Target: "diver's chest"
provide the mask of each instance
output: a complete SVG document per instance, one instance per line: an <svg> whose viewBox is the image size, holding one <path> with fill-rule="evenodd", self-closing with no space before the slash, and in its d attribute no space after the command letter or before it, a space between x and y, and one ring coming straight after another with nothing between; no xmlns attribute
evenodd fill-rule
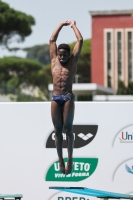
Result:
<svg viewBox="0 0 133 200"><path fill-rule="evenodd" d="M68 74L72 72L72 66L70 66L70 63L68 63L64 65L62 65L58 62L56 63L55 64L55 68L54 66L53 72L56 73L56 72L59 73L68 73Z"/></svg>

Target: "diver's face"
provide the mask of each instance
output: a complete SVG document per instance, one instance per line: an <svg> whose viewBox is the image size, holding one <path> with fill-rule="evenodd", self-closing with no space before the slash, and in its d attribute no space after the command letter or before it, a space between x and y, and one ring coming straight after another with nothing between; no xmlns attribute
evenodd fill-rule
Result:
<svg viewBox="0 0 133 200"><path fill-rule="evenodd" d="M65 49L59 49L58 52L58 56L60 63L65 64L68 60L70 56L69 52Z"/></svg>

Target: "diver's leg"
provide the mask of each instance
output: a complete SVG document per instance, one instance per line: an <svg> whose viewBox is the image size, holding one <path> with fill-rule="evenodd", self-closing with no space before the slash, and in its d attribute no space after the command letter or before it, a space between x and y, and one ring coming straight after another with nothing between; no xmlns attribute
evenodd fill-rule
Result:
<svg viewBox="0 0 133 200"><path fill-rule="evenodd" d="M66 172L66 174L71 173L72 167L72 161L73 147L74 143L73 128L72 130L73 125L74 111L75 106L74 104L74 100L72 99L67 101L66 101L63 108L63 119L64 127L66 132L67 140L68 158L68 162L65 170Z"/></svg>
<svg viewBox="0 0 133 200"><path fill-rule="evenodd" d="M63 157L62 150L63 138L62 134L63 124L62 106L57 103L56 101L52 101L51 104L51 114L54 127L55 135L55 145L56 147L59 160L60 171L63 173L65 173L65 167Z"/></svg>

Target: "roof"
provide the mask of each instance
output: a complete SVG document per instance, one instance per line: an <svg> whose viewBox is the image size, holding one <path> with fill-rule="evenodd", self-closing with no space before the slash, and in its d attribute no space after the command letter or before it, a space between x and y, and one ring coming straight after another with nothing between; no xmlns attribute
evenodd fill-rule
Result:
<svg viewBox="0 0 133 200"><path fill-rule="evenodd" d="M123 102L128 101L133 101L133 95L96 95L93 97L93 101L100 101L98 102L103 101L125 101Z"/></svg>
<svg viewBox="0 0 133 200"><path fill-rule="evenodd" d="M76 83L78 84L73 84L73 88L72 90L75 95L81 95L92 94L94 92L97 94L115 94L115 91L113 89L102 86L95 83ZM52 92L53 92L53 84L49 84L48 86L48 90Z"/></svg>
<svg viewBox="0 0 133 200"><path fill-rule="evenodd" d="M105 10L107 11L103 10L105 11L89 11L90 15L93 16L97 16L102 15L100 16L105 15L133 15L133 10Z"/></svg>

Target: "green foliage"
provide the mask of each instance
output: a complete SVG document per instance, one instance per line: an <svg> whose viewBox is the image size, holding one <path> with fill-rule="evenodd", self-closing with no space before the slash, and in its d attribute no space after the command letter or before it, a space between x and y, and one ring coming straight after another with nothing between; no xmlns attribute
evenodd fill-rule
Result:
<svg viewBox="0 0 133 200"><path fill-rule="evenodd" d="M41 64L38 62L31 60L33 61L26 59L21 59L9 57L5 57L0 59L0 79L2 84L7 86L7 88L17 88L17 89L23 86L24 84L24 87L33 86L33 87L37 86L41 86L39 85L42 84L46 85L46 83L47 83L45 74L43 72L43 79L41 84L39 79L42 68L43 68Z"/></svg>
<svg viewBox="0 0 133 200"><path fill-rule="evenodd" d="M127 89L128 93L128 94L133 95L133 82L130 81L128 85L128 91Z"/></svg>
<svg viewBox="0 0 133 200"><path fill-rule="evenodd" d="M129 81L128 86L128 87L125 86L123 82L119 80L118 85L118 89L117 94L120 95L133 95L133 82Z"/></svg>
<svg viewBox="0 0 133 200"><path fill-rule="evenodd" d="M18 36L17 39L18 42L22 41L26 38L25 37L30 35L32 31L31 28L31 26L35 24L35 20L34 19L31 15L27 15L24 13L13 9L9 7L9 5L5 3L0 0L0 44L4 44L8 49L8 43L10 43L12 38L15 36Z"/></svg>
<svg viewBox="0 0 133 200"><path fill-rule="evenodd" d="M81 83L89 83L90 81L90 63L91 47L91 40L89 39L87 39L83 41L83 44L80 56L78 63L78 65L77 74L79 75L79 79L78 82ZM72 54L72 51L76 43L77 42L72 42L74 43L70 44L71 52Z"/></svg>
<svg viewBox="0 0 133 200"><path fill-rule="evenodd" d="M120 95L127 95L127 89L123 82L119 80L118 85L118 89L117 94Z"/></svg>
<svg viewBox="0 0 133 200"><path fill-rule="evenodd" d="M5 58L0 58L0 92L4 94L10 94L8 93L18 94L19 92L19 96L18 100L23 99L32 99L32 97L22 95L20 91L21 91L22 88L27 88L31 86L34 87L32 88L38 87L43 94L48 98L48 85L51 81L52 82L51 70L50 65L48 65L44 68L39 62L32 60L19 58L7 57L3 57ZM44 98L40 98L41 101Z"/></svg>
<svg viewBox="0 0 133 200"><path fill-rule="evenodd" d="M22 83L25 83L27 85L35 85L36 80L36 76L42 68L41 64L38 62L33 61L26 59L19 59L11 57L3 57L5 58L0 58L0 80L4 82L6 82L15 87L19 87Z"/></svg>
<svg viewBox="0 0 133 200"><path fill-rule="evenodd" d="M22 50L27 51L27 58L29 59L33 59L38 61L44 65L46 65L50 63L49 47L49 45L47 44L43 44L45 45L37 45L30 48L25 48Z"/></svg>
<svg viewBox="0 0 133 200"><path fill-rule="evenodd" d="M85 54L90 54L91 50L91 40L89 39L87 39L83 41L83 45L82 48L80 56L81 54L81 56ZM76 43L77 42L72 42L74 43L69 44L71 50L71 54L72 52L74 47Z"/></svg>
<svg viewBox="0 0 133 200"><path fill-rule="evenodd" d="M42 68L43 69L39 71L36 78L36 83L35 81L36 86L38 86L41 90L42 92L43 90L47 98L49 97L48 88L48 84L51 83L52 83L51 67L51 66L50 64L46 66Z"/></svg>
<svg viewBox="0 0 133 200"><path fill-rule="evenodd" d="M91 65L90 61L91 55L91 42L88 38L88 40L84 40L82 49L78 64L78 68L77 73L78 74L80 75L79 82L82 83L89 83L90 81L90 66L91 68L90 64Z"/></svg>
<svg viewBox="0 0 133 200"><path fill-rule="evenodd" d="M92 95L79 95L78 97L78 101L92 101Z"/></svg>

